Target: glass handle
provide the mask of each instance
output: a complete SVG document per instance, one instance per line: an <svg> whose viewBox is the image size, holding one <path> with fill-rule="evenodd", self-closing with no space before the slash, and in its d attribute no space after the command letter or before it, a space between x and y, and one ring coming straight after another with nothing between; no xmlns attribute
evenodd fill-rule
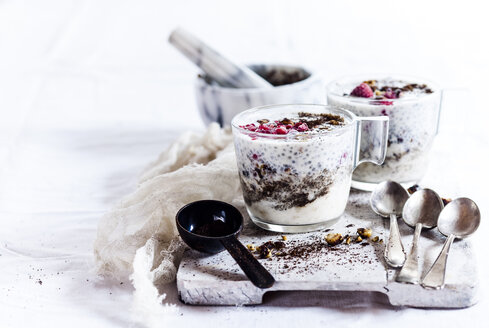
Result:
<svg viewBox="0 0 489 328"><path fill-rule="evenodd" d="M437 109L436 114L436 120L435 135L438 135L440 126L441 114L441 110L443 106L444 108L444 102L446 99L445 94L446 90L444 89L442 89L440 93L440 98L439 100L440 102Z"/></svg>
<svg viewBox="0 0 489 328"><path fill-rule="evenodd" d="M389 126L389 118L386 116L378 116L374 117L357 117L356 140L355 138L354 167L355 167L364 162L370 162L379 165L383 163L386 155Z"/></svg>
<svg viewBox="0 0 489 328"><path fill-rule="evenodd" d="M440 91L439 105L436 112L437 118L437 123L435 129L435 134L442 133L452 136L463 135L467 130L467 126L464 122L460 122L458 112L459 114L461 108L470 108L474 106L473 100L473 96L469 90L464 88L445 88Z"/></svg>

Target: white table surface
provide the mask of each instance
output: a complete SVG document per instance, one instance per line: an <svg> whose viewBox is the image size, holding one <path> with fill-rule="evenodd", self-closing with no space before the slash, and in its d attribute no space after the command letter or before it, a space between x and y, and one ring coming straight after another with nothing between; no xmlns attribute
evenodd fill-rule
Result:
<svg viewBox="0 0 489 328"><path fill-rule="evenodd" d="M186 306L178 302L175 285L166 286L167 300L178 307L160 324L212 326L222 325L277 326L317 325L354 326L423 326L443 322L446 327L465 326L483 327L486 321L489 266L486 258L488 226L486 222L488 177L485 169L489 159L486 98L489 53L481 33L488 30L484 12L476 3L444 4L443 15L439 15L439 4L416 1L406 6L387 1L377 2L319 3L292 1L203 2L143 1L4 1L0 4L0 327L140 327L132 302L133 288L129 281L108 282L94 275L92 246L100 217L120 198L134 189L139 172L182 130L203 128L194 103L192 84L197 71L164 41L171 29L178 25L184 26L240 62L273 61L303 63L322 71L326 80L346 74L370 72L398 72L427 77L440 82L448 90L440 134L435 144L432 165L423 183L445 195L471 197L480 205L483 223L472 241L477 250L481 282L481 300L476 306L461 310L426 310L391 307L380 294L279 293L266 296L264 305L249 307L208 307Z"/></svg>

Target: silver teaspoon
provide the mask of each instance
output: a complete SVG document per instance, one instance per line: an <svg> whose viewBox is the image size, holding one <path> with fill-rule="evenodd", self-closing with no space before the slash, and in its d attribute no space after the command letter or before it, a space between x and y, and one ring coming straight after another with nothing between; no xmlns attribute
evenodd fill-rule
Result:
<svg viewBox="0 0 489 328"><path fill-rule="evenodd" d="M437 193L430 189L423 189L414 193L405 203L403 210L402 218L407 225L415 229L411 250L407 257L406 261L404 265L395 280L399 282L418 284L420 276L418 266L418 243L422 228L429 229L436 227L439 215L443 208L443 202Z"/></svg>
<svg viewBox="0 0 489 328"><path fill-rule="evenodd" d="M421 283L423 287L428 288L440 289L444 287L445 281L446 266L449 249L455 238L461 239L469 236L476 231L480 223L480 211L475 202L468 198L458 198L447 204L440 214L437 223L439 231L444 235L448 237L445 242L441 252L430 269L424 277Z"/></svg>
<svg viewBox="0 0 489 328"><path fill-rule="evenodd" d="M390 217L390 232L384 253L384 257L389 266L396 267L401 267L405 261L405 255L399 232L397 217L401 215L405 203L409 197L408 193L399 183L389 180L378 184L371 195L370 202L373 211L383 217Z"/></svg>

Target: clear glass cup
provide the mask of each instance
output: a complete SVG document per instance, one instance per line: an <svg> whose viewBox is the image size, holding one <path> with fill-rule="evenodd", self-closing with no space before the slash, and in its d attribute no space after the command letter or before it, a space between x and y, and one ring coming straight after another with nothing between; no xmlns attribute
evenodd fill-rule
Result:
<svg viewBox="0 0 489 328"><path fill-rule="evenodd" d="M264 229L280 232L304 232L324 228L337 222L345 209L349 194L353 169L360 163L367 162L381 164L385 156L388 128L388 117L382 116L378 117L360 118L348 111L324 105L289 104L291 105L274 105L259 107L242 112L233 118L232 127L239 175L247 210L253 222ZM283 135L272 135L249 131L242 126L266 119L270 121L297 118L299 112L315 114L328 113L342 116L345 121L344 125L331 130L322 130L318 132L296 132Z"/></svg>
<svg viewBox="0 0 489 328"><path fill-rule="evenodd" d="M440 112L442 91L432 82L417 78L396 75L391 77L370 76L359 76L347 77L331 82L327 87L327 103L332 106L346 109L357 115L365 117L382 115L389 117L389 132L387 152L384 163L380 166L369 163L363 163L356 168L353 174L352 187L363 190L372 190L380 182L387 180L394 180L407 187L417 183L424 175L428 166L430 152L434 138L437 133ZM357 85L368 80L375 80L380 81L384 80L405 81L409 83L426 84L433 92L429 94L422 93L413 95L405 98L378 100L370 98L350 97L350 93Z"/></svg>

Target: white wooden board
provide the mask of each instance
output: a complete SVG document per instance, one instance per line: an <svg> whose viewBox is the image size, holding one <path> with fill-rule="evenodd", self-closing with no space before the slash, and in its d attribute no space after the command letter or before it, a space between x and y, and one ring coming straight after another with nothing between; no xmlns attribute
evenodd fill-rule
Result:
<svg viewBox="0 0 489 328"><path fill-rule="evenodd" d="M226 251L213 255L204 254L188 249L185 252L177 274L177 285L181 300L188 304L215 305L237 305L260 304L265 293L275 291L313 290L318 291L372 291L387 294L391 305L402 306L451 308L467 307L476 303L478 286L476 266L471 245L469 240L456 241L451 248L448 260L445 288L438 290L429 290L417 285L398 283L394 281L397 270L388 267L383 258L383 253L389 230L389 220L383 219L372 212L368 203L370 193L352 191L346 211L341 220L330 228L332 232L356 236L356 228L372 228L373 232L372 236L379 236L385 243L377 243L370 241L359 244L343 244L332 247L327 246L324 237L328 232L322 231L300 234L287 234L287 238L285 251L292 249L294 245L320 241L326 245L318 251L313 253L306 259L290 258L274 256L270 259L259 260L272 274L277 281L272 288L262 290L253 285ZM420 239L419 262L422 274L426 273L440 251L445 239L436 229L429 231L423 231ZM281 234L264 231L248 220L239 238L242 243L258 246L269 240L276 241L281 240ZM410 251L413 231L399 219L399 224L405 251Z"/></svg>

